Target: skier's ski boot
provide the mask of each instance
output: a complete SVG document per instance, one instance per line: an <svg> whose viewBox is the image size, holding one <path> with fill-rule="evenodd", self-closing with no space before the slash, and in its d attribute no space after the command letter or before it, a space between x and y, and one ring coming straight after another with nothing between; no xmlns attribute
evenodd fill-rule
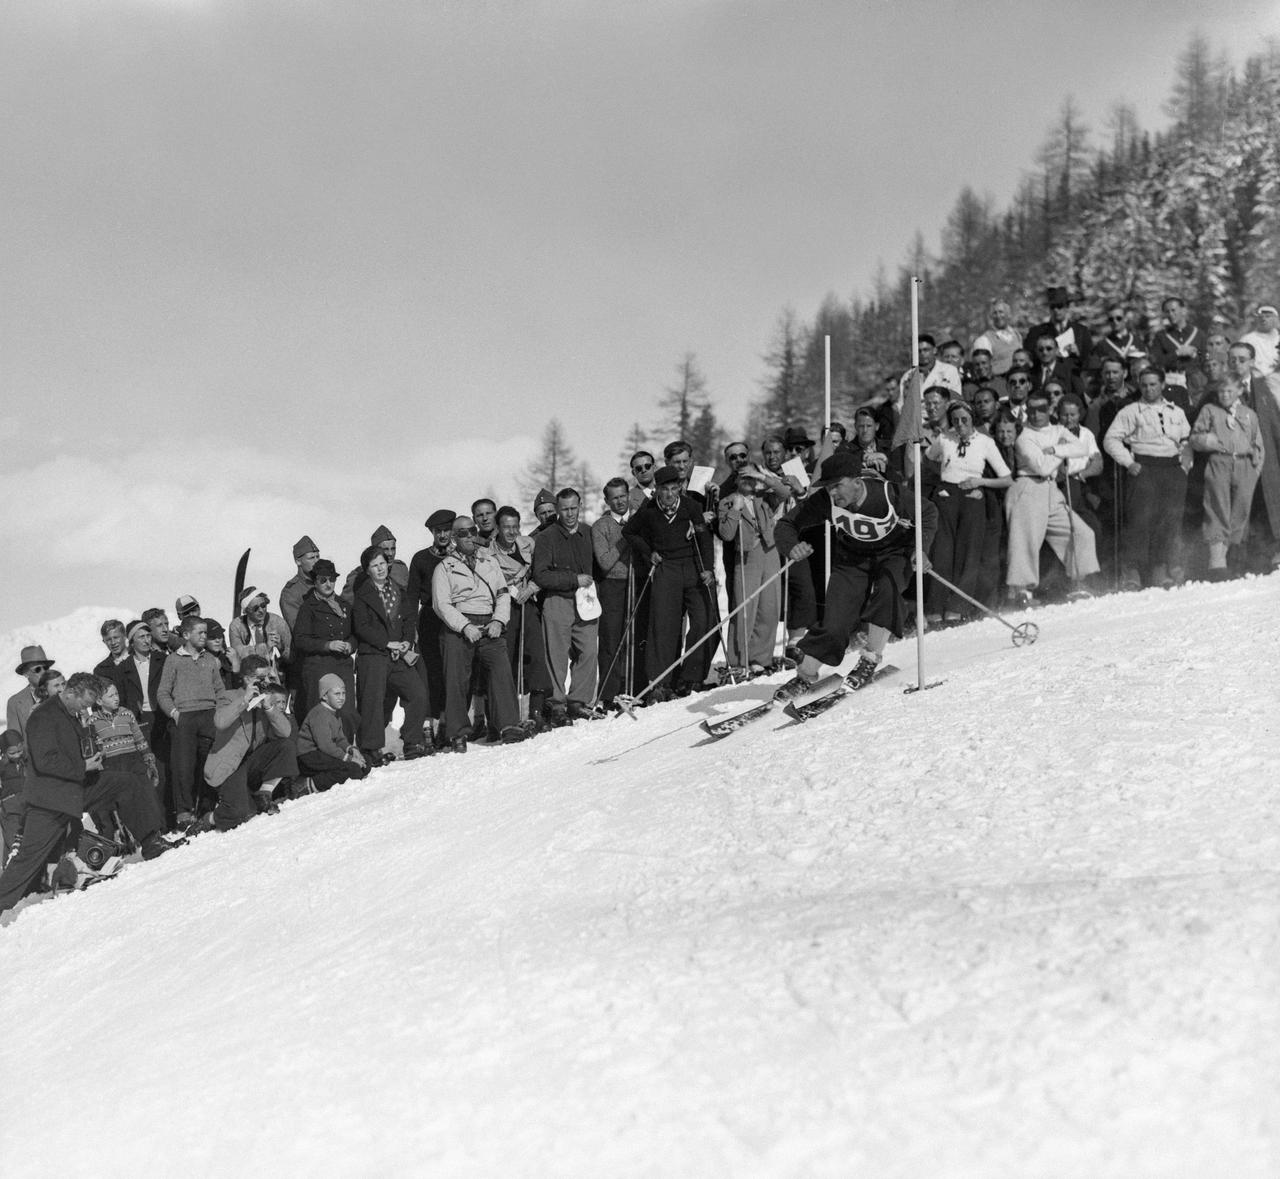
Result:
<svg viewBox="0 0 1280 1179"><path fill-rule="evenodd" d="M852 691L857 691L864 687L874 678L879 666L879 660L865 653L858 662L844 678L845 685Z"/></svg>
<svg viewBox="0 0 1280 1179"><path fill-rule="evenodd" d="M776 689L773 695L773 700L777 703L784 704L811 693L818 681L818 676L807 676L798 670L796 675Z"/></svg>

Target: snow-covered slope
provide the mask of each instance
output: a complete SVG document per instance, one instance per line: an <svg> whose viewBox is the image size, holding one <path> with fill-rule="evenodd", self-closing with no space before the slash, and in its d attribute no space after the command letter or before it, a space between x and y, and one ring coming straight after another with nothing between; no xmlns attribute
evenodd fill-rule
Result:
<svg viewBox="0 0 1280 1179"><path fill-rule="evenodd" d="M76 671L89 671L106 656L106 651L99 634L101 624L112 617L128 623L136 616L127 609L104 607L83 607L62 618L41 624L23 627L0 636L0 690L6 698L26 686L26 680L15 672L23 647L40 644L57 669L69 675Z"/></svg>
<svg viewBox="0 0 1280 1179"><path fill-rule="evenodd" d="M901 694L915 678L914 647L890 648L903 674L799 729L771 720L717 744L704 743L696 720L762 697L757 683L558 733L529 744L392 767L227 836L211 835L88 893L30 907L1 932L0 1155L6 1175L175 1173L589 1175L1274 1175L1280 1168L1280 784L1280 578L1108 599L1040 612L1041 641L1019 651L994 621L930 639L929 692Z"/></svg>

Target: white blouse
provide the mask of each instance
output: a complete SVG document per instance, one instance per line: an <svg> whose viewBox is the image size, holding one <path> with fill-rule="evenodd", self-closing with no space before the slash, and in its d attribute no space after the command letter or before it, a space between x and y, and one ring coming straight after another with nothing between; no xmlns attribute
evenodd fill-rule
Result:
<svg viewBox="0 0 1280 1179"><path fill-rule="evenodd" d="M964 445L964 454L960 453L960 442L955 434L949 431L935 438L928 448L928 458L941 462L941 481L950 484L958 484L969 478L983 478L987 462L1001 479L1012 474L992 437L974 432Z"/></svg>

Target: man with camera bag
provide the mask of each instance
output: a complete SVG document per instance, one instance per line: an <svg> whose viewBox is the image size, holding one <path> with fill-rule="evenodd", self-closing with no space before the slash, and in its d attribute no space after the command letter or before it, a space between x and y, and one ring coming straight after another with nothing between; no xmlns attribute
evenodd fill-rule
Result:
<svg viewBox="0 0 1280 1179"><path fill-rule="evenodd" d="M0 913L13 907L26 895L71 829L86 811L102 812L117 807L123 822L140 845L144 860L156 858L172 847L162 836L163 815L145 776L123 771L102 770L102 753L96 751L82 717L94 707L106 684L91 673L73 673L58 694L38 705L28 719L26 729L27 763L24 796L26 807L22 834L0 877Z"/></svg>

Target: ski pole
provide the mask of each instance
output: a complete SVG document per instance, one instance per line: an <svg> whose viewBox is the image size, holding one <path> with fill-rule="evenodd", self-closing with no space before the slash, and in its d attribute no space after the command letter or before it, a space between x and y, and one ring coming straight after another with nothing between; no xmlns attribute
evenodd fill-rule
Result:
<svg viewBox="0 0 1280 1179"><path fill-rule="evenodd" d="M520 603L521 614L517 650L517 698L524 696L524 666L525 632L525 603Z"/></svg>
<svg viewBox="0 0 1280 1179"><path fill-rule="evenodd" d="M649 587L657 567L651 563L648 573L636 598L634 607L630 610L621 641L604 675L599 679L596 695L591 704L592 709L597 707L606 684L621 654L628 646L635 621L645 594ZM619 698L626 694L620 694Z"/></svg>
<svg viewBox="0 0 1280 1179"><path fill-rule="evenodd" d="M718 589L713 570L713 580L709 585L703 582L702 586L708 595L710 613L714 621L708 634L715 634L720 645L727 646L722 629L726 620L720 617L718 598ZM706 570L697 542L693 535L691 526L691 538L695 563L699 573L700 582ZM707 671L715 654L715 647L707 655ZM699 646L700 642L687 650L686 655ZM706 679L706 670L702 678Z"/></svg>
<svg viewBox="0 0 1280 1179"><path fill-rule="evenodd" d="M979 609L985 614L995 619L1013 632L1012 640L1015 646L1031 645L1037 640L1039 632L1038 624L1027 622L1016 625L1010 623L1000 615L947 580L930 568L926 570L935 580L955 594Z"/></svg>
<svg viewBox="0 0 1280 1179"><path fill-rule="evenodd" d="M1074 524L1075 520L1070 486L1071 476L1067 468L1068 464L1064 462L1063 470L1064 474L1063 486L1068 515L1069 534L1068 539L1068 554L1070 566L1067 571L1069 581L1078 580L1078 568L1076 558L1075 529Z"/></svg>
<svg viewBox="0 0 1280 1179"><path fill-rule="evenodd" d="M633 683L633 668L634 644L626 640L624 627L623 656L623 669L624 691L630 691ZM635 588L634 565L629 562L627 573L627 613L628 619L635 607Z"/></svg>
<svg viewBox="0 0 1280 1179"><path fill-rule="evenodd" d="M711 629L649 683L645 688L635 695L626 697L619 695L617 699L627 713L634 719L634 709L644 697L682 663L690 654L719 633L718 629ZM777 572L768 578L739 604L723 621L727 621L741 611L793 565L803 558L794 558L788 560Z"/></svg>

